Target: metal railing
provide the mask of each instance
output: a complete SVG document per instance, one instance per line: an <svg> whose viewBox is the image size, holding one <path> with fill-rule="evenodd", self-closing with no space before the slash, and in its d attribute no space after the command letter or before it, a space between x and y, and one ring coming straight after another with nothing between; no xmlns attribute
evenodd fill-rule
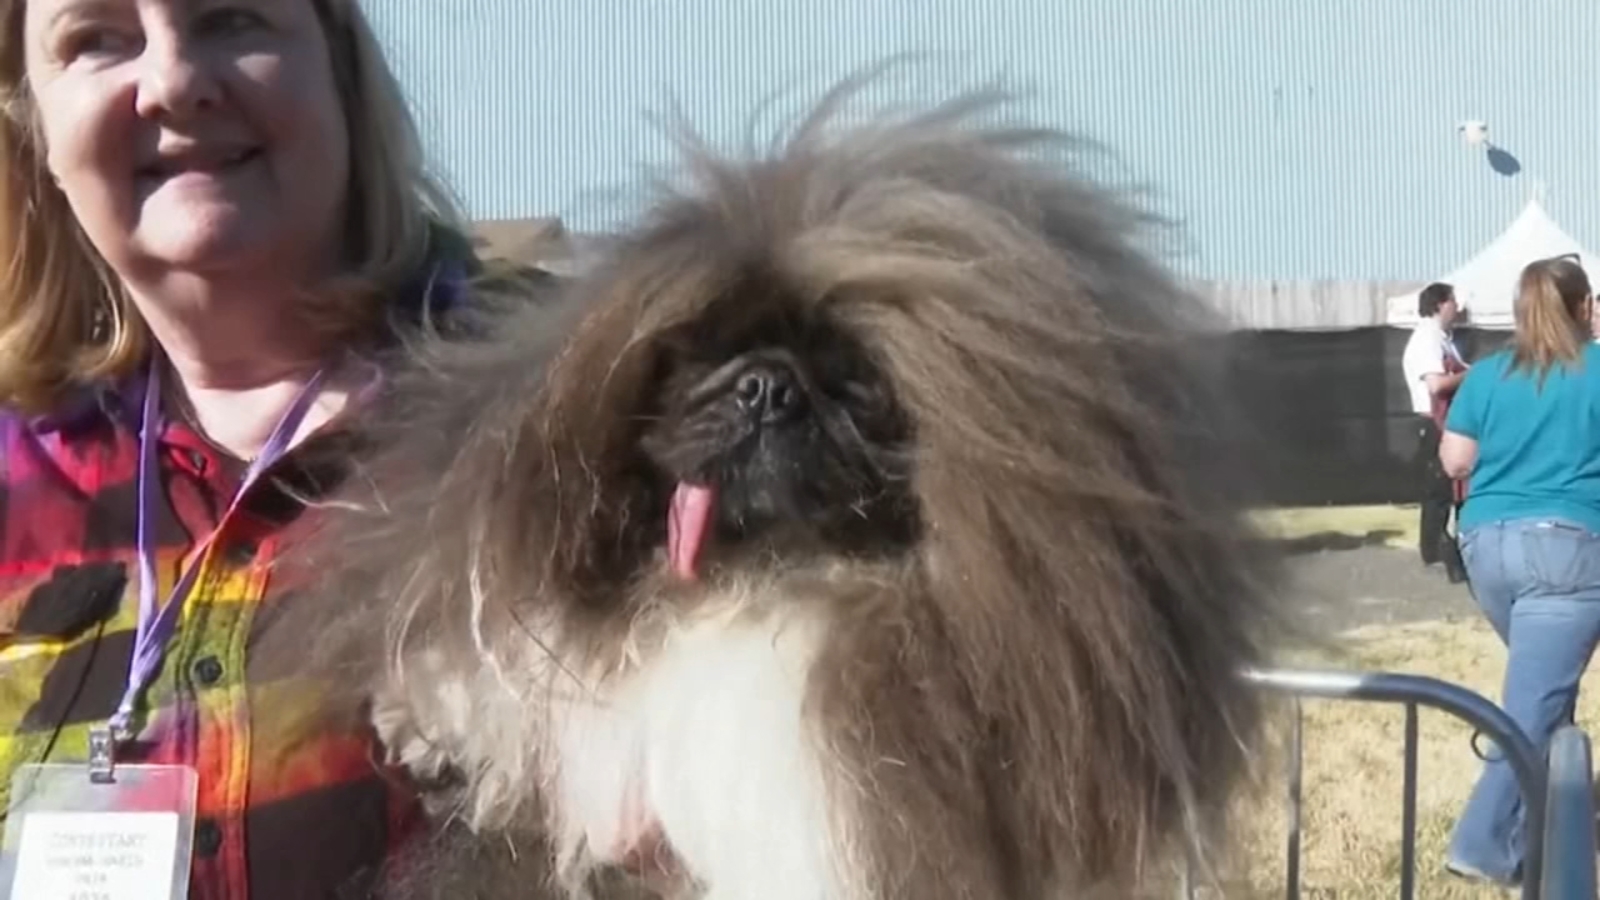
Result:
<svg viewBox="0 0 1600 900"><path fill-rule="evenodd" d="M1413 900L1416 882L1416 814L1418 774L1418 711L1424 706L1450 714L1492 741L1511 769L1522 791L1526 823L1521 897L1525 900L1596 900L1595 802L1589 738L1573 725L1559 731L1549 749L1548 764L1522 730L1499 706L1465 687L1426 676L1382 672L1370 673L1302 670L1248 670L1242 676L1257 687L1291 696L1293 711L1288 738L1288 829L1286 852L1286 898L1296 900L1300 896L1303 698L1400 704L1404 707L1403 774L1400 897ZM1194 896L1186 877L1184 895Z"/></svg>
<svg viewBox="0 0 1600 900"><path fill-rule="evenodd" d="M1552 738L1548 756L1546 800L1542 828L1544 855L1542 900L1591 900L1597 896L1596 845L1596 806L1590 739L1579 727L1569 725L1559 730Z"/></svg>

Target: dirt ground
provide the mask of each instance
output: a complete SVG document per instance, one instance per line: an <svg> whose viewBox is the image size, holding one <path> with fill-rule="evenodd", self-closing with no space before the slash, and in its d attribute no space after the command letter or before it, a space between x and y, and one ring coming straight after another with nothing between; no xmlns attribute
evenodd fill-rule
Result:
<svg viewBox="0 0 1600 900"><path fill-rule="evenodd" d="M1291 559L1291 605L1305 613L1309 623L1322 633L1339 632L1375 625L1447 620L1480 615L1465 584L1450 584L1440 566L1423 567L1416 551L1379 545L1340 550L1324 550L1295 554Z"/></svg>
<svg viewBox="0 0 1600 900"><path fill-rule="evenodd" d="M1417 511L1415 506L1372 506L1275 510L1260 514L1260 525L1290 553L1289 606L1305 614L1309 624L1325 635L1375 625L1459 619L1479 615L1466 586L1448 583L1441 566L1423 567L1416 549Z"/></svg>

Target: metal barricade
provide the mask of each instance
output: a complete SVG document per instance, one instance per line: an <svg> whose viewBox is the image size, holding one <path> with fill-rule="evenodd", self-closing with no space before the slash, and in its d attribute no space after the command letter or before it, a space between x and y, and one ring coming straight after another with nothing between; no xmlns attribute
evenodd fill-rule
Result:
<svg viewBox="0 0 1600 900"><path fill-rule="evenodd" d="M1569 725L1559 730L1552 738L1548 756L1546 800L1542 827L1544 854L1541 897L1546 900L1594 900L1597 891L1596 850L1596 807L1590 739L1579 727Z"/></svg>
<svg viewBox="0 0 1600 900"><path fill-rule="evenodd" d="M1527 820L1524 874L1520 892L1524 900L1595 900L1594 804L1588 738L1575 728L1564 730L1552 747L1549 787L1545 762L1528 738L1499 706L1465 687L1426 676L1383 672L1369 673L1301 670L1249 670L1242 677L1261 688L1290 695L1294 707L1289 736L1287 868L1286 898L1296 900L1300 895L1302 735L1302 698L1401 704L1405 708L1400 893L1405 900L1415 897L1416 801L1418 774L1418 707L1427 706L1459 718L1490 739L1509 764L1521 788ZM1548 872L1552 877L1549 891L1541 891L1541 880ZM1580 834L1573 823L1586 817L1588 825ZM1547 840L1556 855L1546 856Z"/></svg>

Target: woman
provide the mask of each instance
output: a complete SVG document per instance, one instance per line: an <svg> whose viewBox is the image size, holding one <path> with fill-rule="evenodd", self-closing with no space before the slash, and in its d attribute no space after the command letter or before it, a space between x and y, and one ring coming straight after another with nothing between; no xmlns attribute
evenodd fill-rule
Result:
<svg viewBox="0 0 1600 900"><path fill-rule="evenodd" d="M286 671L261 671L248 654L293 592L267 574L284 527L339 474L339 428L375 377L369 359L434 289L467 264L457 213L424 174L413 123L355 0L279 0L233 4L170 0L1 0L0 79L7 115L0 132L0 405L0 675L0 790L9 790L19 767L46 761L80 763L109 735L115 764L172 764L198 776L190 896L198 899L355 897L411 819L411 798L379 776L367 734L322 731L306 704L316 691Z"/></svg>
<svg viewBox="0 0 1600 900"><path fill-rule="evenodd" d="M1600 638L1600 451L1600 347L1589 339L1594 300L1588 277L1574 258L1564 257L1534 261L1522 271L1514 312L1516 330L1508 345L1472 367L1451 404L1439 453L1447 474L1471 479L1460 519L1462 551L1474 597L1509 651L1501 705L1541 750L1559 726L1572 720L1580 678ZM1459 874L1509 884L1520 879L1524 830L1524 805L1510 765L1493 758L1486 765L1451 839L1448 868Z"/></svg>

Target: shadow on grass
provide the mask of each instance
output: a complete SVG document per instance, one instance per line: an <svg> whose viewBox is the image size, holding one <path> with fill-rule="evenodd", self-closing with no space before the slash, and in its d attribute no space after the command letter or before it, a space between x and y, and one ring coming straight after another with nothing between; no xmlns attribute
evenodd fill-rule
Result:
<svg viewBox="0 0 1600 900"><path fill-rule="evenodd" d="M1275 550L1292 556L1331 551L1351 550L1383 545L1405 533L1398 529L1375 529L1359 535L1343 532L1328 531L1288 538L1274 538L1269 541Z"/></svg>

